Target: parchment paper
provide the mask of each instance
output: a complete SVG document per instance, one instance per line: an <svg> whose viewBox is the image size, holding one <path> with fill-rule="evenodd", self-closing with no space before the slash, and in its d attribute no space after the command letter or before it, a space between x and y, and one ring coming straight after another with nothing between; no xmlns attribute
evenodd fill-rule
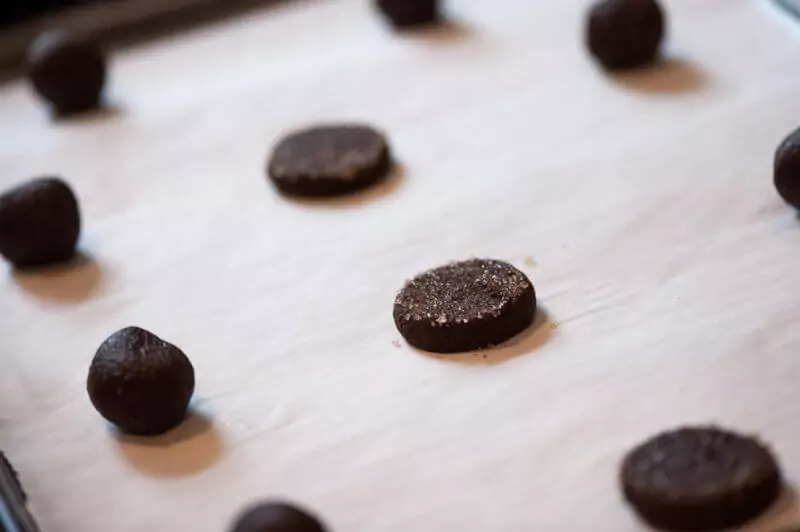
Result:
<svg viewBox="0 0 800 532"><path fill-rule="evenodd" d="M777 196L771 181L774 148L800 121L800 29L771 3L753 0L667 1L672 17L665 61L656 68L611 78L596 67L582 48L584 1L452 0L448 25L402 37L394 36L363 0L334 0L277 7L129 50L114 56L111 109L82 119L53 123L22 81L0 87L0 184L4 187L36 175L58 173L71 181L80 197L85 223L78 264L42 273L0 272L0 446L18 467L44 532L222 531L242 507L261 497L287 497L315 508L335 531L408 532L643 531L621 500L615 478L625 450L656 432L684 424L713 423L763 437L778 453L790 483L800 479L800 328L800 221ZM529 273L542 304L536 327L497 351L453 357L432 357L406 346L391 321L393 297L404 281L421 270L472 256L506 259ZM100 342L117 329L135 323L182 347L194 362L198 380L192 418L176 432L153 441L121 437L93 411L84 388L88 365ZM387 131L401 165L385 185L351 199L318 203L287 201L272 190L264 178L267 153L283 132L305 124L337 120L367 121ZM766 530L800 520L789 496L752 530Z"/></svg>

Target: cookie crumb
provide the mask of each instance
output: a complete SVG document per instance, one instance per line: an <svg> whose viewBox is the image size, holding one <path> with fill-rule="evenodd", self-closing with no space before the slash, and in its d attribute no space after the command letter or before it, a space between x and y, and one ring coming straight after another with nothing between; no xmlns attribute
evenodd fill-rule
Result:
<svg viewBox="0 0 800 532"><path fill-rule="evenodd" d="M537 263L532 256L527 256L524 260L524 264L529 267L533 268L537 267Z"/></svg>

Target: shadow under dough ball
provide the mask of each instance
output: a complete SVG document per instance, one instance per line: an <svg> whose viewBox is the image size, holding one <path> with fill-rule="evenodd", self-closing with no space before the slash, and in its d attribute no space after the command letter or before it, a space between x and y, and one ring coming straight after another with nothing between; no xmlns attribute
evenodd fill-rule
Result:
<svg viewBox="0 0 800 532"><path fill-rule="evenodd" d="M87 387L91 401L98 412L122 431L134 435L158 435L176 427L185 419L189 403L194 391L195 379L193 366L184 353L177 347L138 327L128 327L113 334L101 344L94 357L88 374Z"/></svg>
<svg viewBox="0 0 800 532"><path fill-rule="evenodd" d="M66 115L99 107L106 78L106 62L102 50L91 41L72 38L53 33L43 35L34 42L29 53L28 62L28 69L30 81L38 94L53 106L58 115Z"/></svg>
<svg viewBox="0 0 800 532"><path fill-rule="evenodd" d="M780 145L777 149L775 157L774 168L774 182L779 195L789 204L793 206L797 209L800 209L800 128L790 134Z"/></svg>
<svg viewBox="0 0 800 532"><path fill-rule="evenodd" d="M376 0L376 4L378 8L394 27L399 28L403 28L428 24L437 21L439 17L439 11L438 0Z"/></svg>
<svg viewBox="0 0 800 532"><path fill-rule="evenodd" d="M606 69L624 69L638 67L654 61L658 56L659 48L665 34L665 14L657 0L600 0L590 8L586 32L587 43L590 51Z"/></svg>
<svg viewBox="0 0 800 532"><path fill-rule="evenodd" d="M696 531L717 530L738 527L767 510L779 497L782 489L781 476L778 465L770 450L755 439L713 427L683 428L658 435L634 449L624 458L621 470L621 484L626 498L643 520L660 529L680 531Z"/></svg>
<svg viewBox="0 0 800 532"><path fill-rule="evenodd" d="M230 532L325 532L325 528L318 519L307 511L287 503L279 502L263 502L251 507L238 517Z"/></svg>
<svg viewBox="0 0 800 532"><path fill-rule="evenodd" d="M80 231L80 214L77 200L70 186L59 178L51 177L32 179L9 190L0 195L0 253L17 268L35 267L67 261L74 256Z"/></svg>
<svg viewBox="0 0 800 532"><path fill-rule="evenodd" d="M526 329L533 321L536 310L535 288L526 275L508 263L486 259L474 259L454 263L422 273L407 283L399 292L394 303L394 321L401 335L412 345L423 350L440 353L453 353L485 348L502 343Z"/></svg>
<svg viewBox="0 0 800 532"><path fill-rule="evenodd" d="M369 126L361 125L330 125L314 127L290 134L279 143L273 152L268 167L268 174L274 185L282 192L288 195L308 197L328 197L341 195L363 189L385 178L391 169L391 157L388 143L384 135Z"/></svg>

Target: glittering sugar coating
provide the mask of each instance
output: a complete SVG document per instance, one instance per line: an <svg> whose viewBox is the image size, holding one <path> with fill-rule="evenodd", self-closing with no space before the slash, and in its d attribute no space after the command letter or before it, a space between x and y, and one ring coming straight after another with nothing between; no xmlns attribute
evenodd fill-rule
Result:
<svg viewBox="0 0 800 532"><path fill-rule="evenodd" d="M680 428L660 434L631 451L624 459L621 472L621 483L626 497L644 519L656 527L674 530L705 530L737 527L766 510L780 495L781 477L777 463L771 452L756 439L713 427Z"/></svg>
<svg viewBox="0 0 800 532"><path fill-rule="evenodd" d="M398 295L396 303L404 309L404 318L416 320L428 319L440 323L468 321L489 316L498 316L509 303L520 298L531 284L524 274L509 264L500 261L475 259L462 262L454 263L425 272L410 281Z"/></svg>
<svg viewBox="0 0 800 532"><path fill-rule="evenodd" d="M530 281L522 272L505 262L487 259L474 259L447 265L423 273L407 283L395 298L394 317L396 325L408 342L419 348L442 353L463 351L483 348L503 342L529 326L533 320L536 304L534 288Z"/></svg>

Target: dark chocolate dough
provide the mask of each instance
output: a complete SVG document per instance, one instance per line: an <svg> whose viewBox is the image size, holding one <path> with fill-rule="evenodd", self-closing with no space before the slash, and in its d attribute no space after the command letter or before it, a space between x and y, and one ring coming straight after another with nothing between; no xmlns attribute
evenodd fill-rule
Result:
<svg viewBox="0 0 800 532"><path fill-rule="evenodd" d="M230 532L325 532L325 528L317 518L307 511L287 503L270 501L257 504L248 509L237 519Z"/></svg>
<svg viewBox="0 0 800 532"><path fill-rule="evenodd" d="M779 194L787 203L800 210L800 128L790 134L779 146L776 151L774 165L774 183Z"/></svg>
<svg viewBox="0 0 800 532"><path fill-rule="evenodd" d="M136 435L159 435L179 425L185 418L195 383L194 369L186 355L177 347L138 327L128 327L113 334L101 344L94 357L89 372L87 387L91 401L100 414L124 432Z"/></svg>
<svg viewBox="0 0 800 532"><path fill-rule="evenodd" d="M106 78L106 62L102 50L94 43L88 40L68 37L58 33L47 33L36 40L29 53L29 78L36 92L44 99L51 104L59 115L66 115L99 107Z"/></svg>
<svg viewBox="0 0 800 532"><path fill-rule="evenodd" d="M77 200L69 185L59 178L47 177L34 179L16 186L0 195L0 253L16 267L23 268L40 266L67 261L74 256L80 231L80 214Z"/></svg>
<svg viewBox="0 0 800 532"><path fill-rule="evenodd" d="M587 45L593 55L606 69L624 69L637 67L654 61L658 56L659 48L665 34L665 14L657 0L600 0L590 8L586 32Z"/></svg>
<svg viewBox="0 0 800 532"><path fill-rule="evenodd" d="M523 273L506 262L484 259L473 259L467 261L454 263L422 273L406 284L397 296L394 305L394 320L399 331L411 345L424 350L441 353L461 352L489 347L504 342L531 325L536 311L536 298L533 285Z"/></svg>
<svg viewBox="0 0 800 532"><path fill-rule="evenodd" d="M438 0L376 0L376 4L378 8L394 27L399 28L403 28L428 24L437 21L439 17L439 4Z"/></svg>
<svg viewBox="0 0 800 532"><path fill-rule="evenodd" d="M777 462L770 450L755 439L713 427L684 428L660 434L633 449L624 459L621 470L621 484L625 497L642 519L657 528L680 531L700 531L726 529L739 526L761 514L777 500L782 490L781 476Z"/></svg>
<svg viewBox="0 0 800 532"><path fill-rule="evenodd" d="M336 196L362 189L386 177L391 168L391 157L389 147L385 137L373 128L362 125L333 125L314 127L293 133L284 138L273 151L268 167L268 173L271 180L280 191L288 195L311 197Z"/></svg>

